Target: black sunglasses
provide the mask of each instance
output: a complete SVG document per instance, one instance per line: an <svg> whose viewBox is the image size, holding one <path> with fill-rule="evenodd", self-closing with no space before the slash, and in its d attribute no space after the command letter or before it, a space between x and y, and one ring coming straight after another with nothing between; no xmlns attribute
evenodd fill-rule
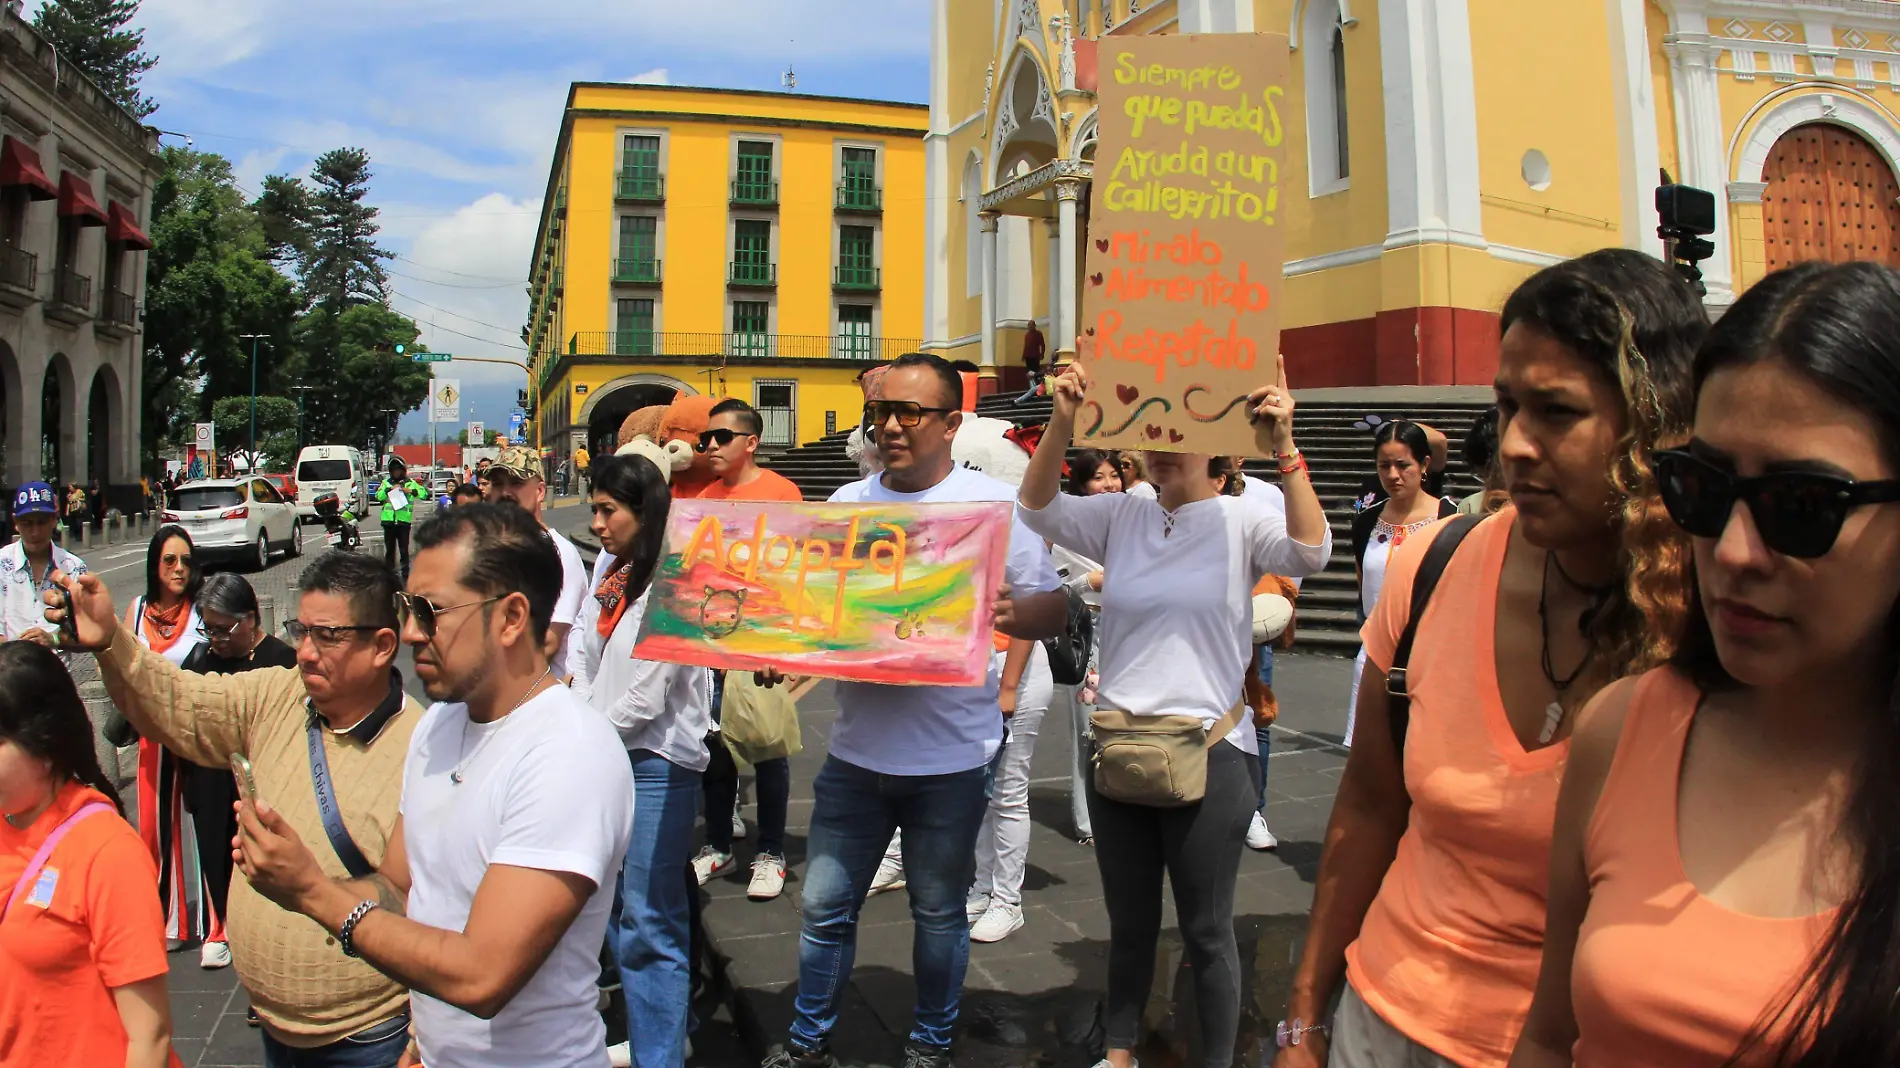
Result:
<svg viewBox="0 0 1900 1068"><path fill-rule="evenodd" d="M701 432L695 451L705 452L715 447L725 447L737 438L752 435L726 428L720 428Z"/></svg>
<svg viewBox="0 0 1900 1068"><path fill-rule="evenodd" d="M413 620L426 639L433 639L436 634L439 617L444 614L501 600L502 596L492 597L451 606L438 606L423 596L399 591L393 596L398 623L398 634Z"/></svg>
<svg viewBox="0 0 1900 1068"><path fill-rule="evenodd" d="M1900 501L1900 481L1861 482L1838 476L1807 472L1780 472L1749 478L1740 477L1687 450L1669 450L1656 453L1653 461L1663 501L1676 525L1694 537L1717 538L1723 534L1738 499L1746 503L1764 543L1774 552L1807 560L1824 556L1831 550L1850 512L1865 505Z"/></svg>
<svg viewBox="0 0 1900 1068"><path fill-rule="evenodd" d="M918 426L926 413L946 414L959 409L943 407L928 407L906 401L872 401L863 406L866 425L879 429L894 416L901 427L910 428Z"/></svg>

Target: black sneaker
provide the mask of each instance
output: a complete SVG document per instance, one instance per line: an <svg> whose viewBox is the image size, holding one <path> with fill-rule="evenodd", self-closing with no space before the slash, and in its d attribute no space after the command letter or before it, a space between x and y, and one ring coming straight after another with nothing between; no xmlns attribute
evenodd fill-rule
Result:
<svg viewBox="0 0 1900 1068"><path fill-rule="evenodd" d="M762 1064L760 1068L838 1068L838 1063L828 1050L806 1051L792 1045L787 1045L771 1054Z"/></svg>
<svg viewBox="0 0 1900 1068"><path fill-rule="evenodd" d="M906 1044L904 1068L954 1068L950 1049L946 1047L925 1046L916 1044Z"/></svg>

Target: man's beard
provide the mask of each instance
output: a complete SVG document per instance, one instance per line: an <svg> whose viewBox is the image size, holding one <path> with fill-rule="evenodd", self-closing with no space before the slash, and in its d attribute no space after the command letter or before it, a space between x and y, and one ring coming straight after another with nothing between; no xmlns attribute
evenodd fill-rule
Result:
<svg viewBox="0 0 1900 1068"><path fill-rule="evenodd" d="M484 653L475 666L465 674L453 677L439 671L436 681L432 684L425 683L425 692L432 701L444 703L466 703L473 694L481 690L485 683L495 658L495 651L488 635L483 634Z"/></svg>

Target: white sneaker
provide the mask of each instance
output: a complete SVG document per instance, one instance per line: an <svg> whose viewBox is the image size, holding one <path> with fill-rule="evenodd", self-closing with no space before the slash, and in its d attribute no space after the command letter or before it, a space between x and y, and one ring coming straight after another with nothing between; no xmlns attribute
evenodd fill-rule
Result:
<svg viewBox="0 0 1900 1068"><path fill-rule="evenodd" d="M902 861L886 857L881 862L869 889L867 897L886 891L904 888L906 884Z"/></svg>
<svg viewBox="0 0 1900 1068"><path fill-rule="evenodd" d="M735 808L731 821L732 832L735 840L743 840L746 834L746 824Z"/></svg>
<svg viewBox="0 0 1900 1068"><path fill-rule="evenodd" d="M693 860L692 865L699 883L702 887L709 881L735 870L737 863L733 854L729 852L721 852L710 846L705 846Z"/></svg>
<svg viewBox="0 0 1900 1068"><path fill-rule="evenodd" d="M970 937L973 942L990 943L999 941L1023 926L1023 917L1020 907L999 902L991 905L971 929Z"/></svg>
<svg viewBox="0 0 1900 1068"><path fill-rule="evenodd" d="M990 908L991 898L989 894L972 891L966 899L966 919L969 924L974 925Z"/></svg>
<svg viewBox="0 0 1900 1068"><path fill-rule="evenodd" d="M201 950L201 967L208 970L226 968L232 964L232 958L227 942L205 942Z"/></svg>
<svg viewBox="0 0 1900 1068"><path fill-rule="evenodd" d="M762 853L757 856L751 865L752 874L747 893L748 899L756 901L766 901L774 899L782 892L785 882L786 868L783 858L775 855Z"/></svg>
<svg viewBox="0 0 1900 1068"><path fill-rule="evenodd" d="M615 1045L609 1046L607 1050L610 1065L614 1068L631 1068L632 1060L630 1042L622 1042Z"/></svg>
<svg viewBox="0 0 1900 1068"><path fill-rule="evenodd" d="M1249 848L1260 851L1270 851L1277 848L1278 843L1276 838L1269 829L1263 813L1255 811L1246 836L1246 844Z"/></svg>

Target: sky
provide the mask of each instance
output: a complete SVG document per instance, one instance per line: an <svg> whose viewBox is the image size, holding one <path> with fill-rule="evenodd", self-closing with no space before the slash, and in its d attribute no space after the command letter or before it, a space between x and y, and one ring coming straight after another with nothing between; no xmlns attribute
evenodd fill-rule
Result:
<svg viewBox="0 0 1900 1068"><path fill-rule="evenodd" d="M361 146L373 157L372 203L380 209L396 310L415 318L428 347L460 355L523 360L529 259L568 86L572 81L624 81L775 90L788 66L797 72L797 92L925 102L928 90L928 0L535 0L144 0L137 19L158 62L143 87L161 106L147 122L231 159L241 187L253 197L268 173L306 174L315 157L334 147ZM463 417L503 427L526 375L514 368L450 362L436 372L464 383ZM405 417L398 433L427 437L427 423L418 411ZM459 427L444 422L438 432L451 440Z"/></svg>

